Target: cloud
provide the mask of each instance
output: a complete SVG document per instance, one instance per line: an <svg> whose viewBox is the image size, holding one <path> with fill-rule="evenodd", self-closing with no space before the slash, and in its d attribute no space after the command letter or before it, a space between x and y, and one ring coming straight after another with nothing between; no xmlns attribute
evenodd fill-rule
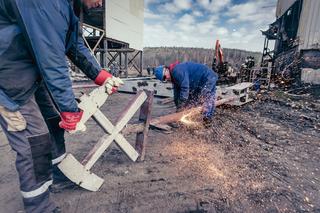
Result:
<svg viewBox="0 0 320 213"><path fill-rule="evenodd" d="M145 9L146 8L148 8L150 4L158 2L155 0L144 0Z"/></svg>
<svg viewBox="0 0 320 213"><path fill-rule="evenodd" d="M231 4L231 0L197 0L196 2L200 5L206 10L213 12L217 12L221 10Z"/></svg>
<svg viewBox="0 0 320 213"><path fill-rule="evenodd" d="M172 1L167 2L160 4L160 5L158 9L159 12L166 12L176 14L186 10L190 10L192 7L192 1L190 0L174 0Z"/></svg>
<svg viewBox="0 0 320 213"><path fill-rule="evenodd" d="M144 12L144 18L148 20L155 20L153 19L161 20L162 18L162 16L158 14L152 13L149 9L145 9Z"/></svg>
<svg viewBox="0 0 320 213"><path fill-rule="evenodd" d="M217 25L217 21L219 20L218 16L211 16L208 20L197 23L196 24L195 26L197 31L198 32L202 34L207 34L211 32L216 30L217 26L215 25Z"/></svg>
<svg viewBox="0 0 320 213"><path fill-rule="evenodd" d="M174 3L177 7L178 9L182 10L186 10L191 9L192 3L190 0L175 0Z"/></svg>
<svg viewBox="0 0 320 213"><path fill-rule="evenodd" d="M263 37L258 29L267 28L269 24L273 22L275 18L275 7L269 7L276 4L276 0L247 0L237 4L232 4L232 0L172 0L160 1L146 0L150 6L145 9L145 21L144 46L173 46L194 47L213 48L216 39L220 39L222 46L226 48L234 48L258 51L261 51L263 46Z"/></svg>
<svg viewBox="0 0 320 213"><path fill-rule="evenodd" d="M234 23L247 22L257 24L265 24L270 22L270 20L274 19L275 15L275 9L274 7L270 9L269 6L276 4L275 0L267 1L258 0L254 1L253 0L246 3L235 5L234 5L228 9L227 15L231 17L231 18L228 23Z"/></svg>
<svg viewBox="0 0 320 213"><path fill-rule="evenodd" d="M200 10L195 10L193 11L192 12L193 16L197 17L201 17L203 15L202 12L198 11Z"/></svg>

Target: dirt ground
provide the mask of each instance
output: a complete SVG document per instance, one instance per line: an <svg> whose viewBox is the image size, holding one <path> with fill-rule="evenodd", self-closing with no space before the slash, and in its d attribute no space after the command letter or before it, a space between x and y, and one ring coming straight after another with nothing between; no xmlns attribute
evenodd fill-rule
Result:
<svg viewBox="0 0 320 213"><path fill-rule="evenodd" d="M320 105L319 96L313 97L306 95L288 95L281 92L273 92L259 97L255 102L239 108L218 108L213 126L209 129L180 127L169 134L154 130L150 131L145 162L133 163L115 146L109 149L93 168L94 173L106 179L101 191L94 193L79 189L66 190L59 194L54 194L53 198L66 213L111 212L155 213L159 212L266 212L270 213L285 212L320 212ZM13 213L23 208L19 192L17 175L14 166L14 155L9 146L5 144L4 136L0 134L0 212ZM73 153L80 160L104 133L90 119L86 134L66 135L68 151ZM102 111L114 122L118 114L133 95L117 94L109 99ZM157 98L154 104L153 117L175 111L173 106L157 104ZM133 143L136 135L132 135L126 138Z"/></svg>

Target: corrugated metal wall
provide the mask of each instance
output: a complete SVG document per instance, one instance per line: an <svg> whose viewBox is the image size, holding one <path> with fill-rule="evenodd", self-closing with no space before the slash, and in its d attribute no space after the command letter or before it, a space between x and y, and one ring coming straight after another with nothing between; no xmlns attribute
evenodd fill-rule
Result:
<svg viewBox="0 0 320 213"><path fill-rule="evenodd" d="M298 32L299 42L299 48L300 50L311 49L320 49L320 0L304 0L303 5Z"/></svg>
<svg viewBox="0 0 320 213"><path fill-rule="evenodd" d="M298 0L278 0L276 12L276 17L278 18L282 16L293 4L293 3Z"/></svg>

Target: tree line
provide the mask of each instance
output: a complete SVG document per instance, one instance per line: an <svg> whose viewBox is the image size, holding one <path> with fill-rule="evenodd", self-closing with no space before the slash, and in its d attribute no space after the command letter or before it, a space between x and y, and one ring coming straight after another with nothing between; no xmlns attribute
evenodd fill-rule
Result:
<svg viewBox="0 0 320 213"><path fill-rule="evenodd" d="M179 62L192 61L208 65L210 68L213 61L214 53L214 49L196 48L174 47L147 47L142 51L144 51L143 56L144 68L157 66L162 65L167 65L178 60ZM231 49L225 48L223 50L225 61L229 62L233 68L240 68L241 64L243 64L248 56L254 56L256 64L259 64L261 59L261 53L242 50L236 49Z"/></svg>

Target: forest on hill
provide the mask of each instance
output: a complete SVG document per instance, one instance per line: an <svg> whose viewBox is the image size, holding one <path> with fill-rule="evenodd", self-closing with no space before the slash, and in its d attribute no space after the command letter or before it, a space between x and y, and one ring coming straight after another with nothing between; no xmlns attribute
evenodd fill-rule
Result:
<svg viewBox="0 0 320 213"><path fill-rule="evenodd" d="M148 66L152 67L165 64L165 66L177 60L181 62L188 61L192 61L200 63L205 64L211 67L213 59L214 53L214 49L196 48L174 47L145 47L144 50L144 65L145 69ZM255 58L256 64L259 64L261 57L261 53L257 52L252 52L243 50L235 49L231 49L225 48L223 49L225 61L229 62L233 67L238 68L243 64L247 56L252 56Z"/></svg>

